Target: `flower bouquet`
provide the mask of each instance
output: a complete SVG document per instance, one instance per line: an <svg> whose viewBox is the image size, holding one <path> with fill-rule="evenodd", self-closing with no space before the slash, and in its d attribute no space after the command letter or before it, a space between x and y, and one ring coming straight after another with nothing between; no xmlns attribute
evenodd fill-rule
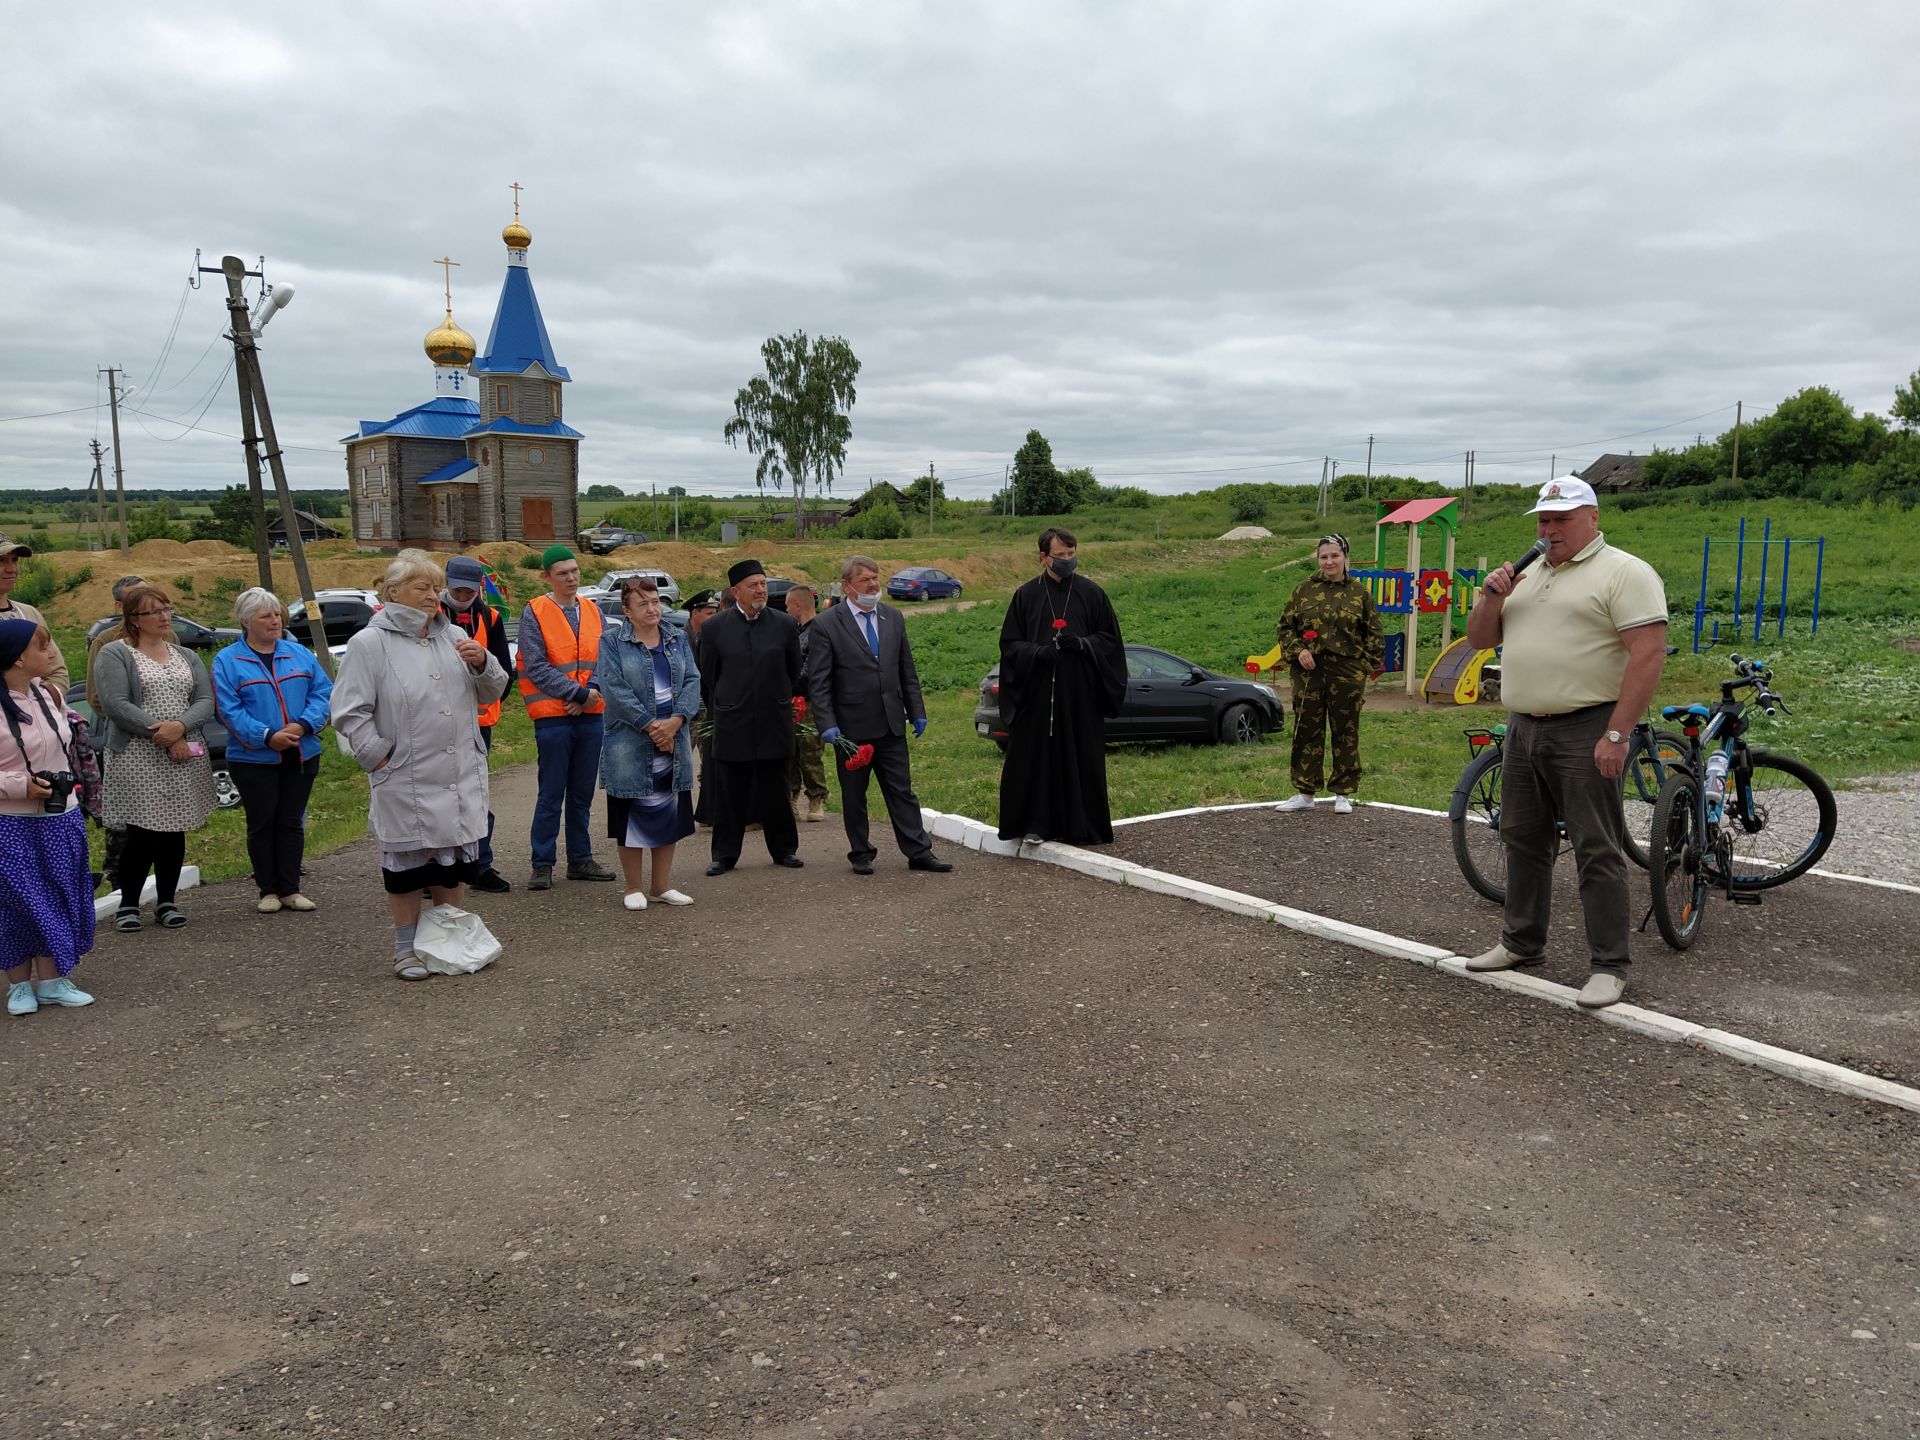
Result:
<svg viewBox="0 0 1920 1440"><path fill-rule="evenodd" d="M836 737L833 743L841 758L841 763L848 771L864 769L872 763L875 754L874 745L865 743L858 744L843 735Z"/></svg>

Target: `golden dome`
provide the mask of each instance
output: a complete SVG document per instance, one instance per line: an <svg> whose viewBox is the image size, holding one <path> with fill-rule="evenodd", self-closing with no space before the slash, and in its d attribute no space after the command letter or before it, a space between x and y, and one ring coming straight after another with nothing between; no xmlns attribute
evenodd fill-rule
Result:
<svg viewBox="0 0 1920 1440"><path fill-rule="evenodd" d="M473 361L477 348L473 337L455 323L449 309L443 323L428 333L424 341L424 349L429 358L437 365L467 366Z"/></svg>
<svg viewBox="0 0 1920 1440"><path fill-rule="evenodd" d="M508 248L524 250L530 247L531 239L530 231L517 218L503 229L502 238Z"/></svg>

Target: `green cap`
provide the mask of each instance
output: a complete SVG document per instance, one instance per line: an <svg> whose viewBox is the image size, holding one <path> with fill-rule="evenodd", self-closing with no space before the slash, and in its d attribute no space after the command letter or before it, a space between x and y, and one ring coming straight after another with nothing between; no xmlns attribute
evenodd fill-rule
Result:
<svg viewBox="0 0 1920 1440"><path fill-rule="evenodd" d="M576 558L572 550L563 544L555 544L548 547L541 556L541 570L548 570L557 564Z"/></svg>

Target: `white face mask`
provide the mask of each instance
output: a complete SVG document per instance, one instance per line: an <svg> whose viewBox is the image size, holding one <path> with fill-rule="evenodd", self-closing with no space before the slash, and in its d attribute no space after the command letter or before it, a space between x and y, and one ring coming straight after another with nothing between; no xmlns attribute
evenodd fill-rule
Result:
<svg viewBox="0 0 1920 1440"><path fill-rule="evenodd" d="M879 596L876 592L871 594L854 593L848 598L858 607L867 611L875 610L879 602Z"/></svg>

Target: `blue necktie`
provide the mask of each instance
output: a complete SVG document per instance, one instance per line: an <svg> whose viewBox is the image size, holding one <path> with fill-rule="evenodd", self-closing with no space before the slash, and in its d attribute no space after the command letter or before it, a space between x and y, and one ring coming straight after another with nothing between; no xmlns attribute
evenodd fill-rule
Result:
<svg viewBox="0 0 1920 1440"><path fill-rule="evenodd" d="M863 612L860 616L865 626L870 647L875 659L879 658L880 650L875 617L871 612Z"/></svg>

